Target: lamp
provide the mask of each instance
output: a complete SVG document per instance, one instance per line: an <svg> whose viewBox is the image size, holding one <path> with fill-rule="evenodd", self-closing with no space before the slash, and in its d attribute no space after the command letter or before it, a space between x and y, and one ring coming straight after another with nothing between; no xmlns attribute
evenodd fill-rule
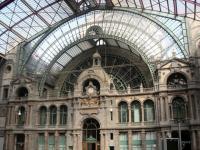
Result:
<svg viewBox="0 0 200 150"><path fill-rule="evenodd" d="M20 117L21 115L21 109L19 109L18 114Z"/></svg>

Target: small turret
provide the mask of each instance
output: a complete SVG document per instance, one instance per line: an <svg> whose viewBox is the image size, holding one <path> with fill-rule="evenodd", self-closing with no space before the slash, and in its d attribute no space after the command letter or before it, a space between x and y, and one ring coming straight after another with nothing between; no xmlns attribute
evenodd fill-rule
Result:
<svg viewBox="0 0 200 150"><path fill-rule="evenodd" d="M97 50L93 55L93 67L97 66L101 66L101 57L99 53L98 52Z"/></svg>

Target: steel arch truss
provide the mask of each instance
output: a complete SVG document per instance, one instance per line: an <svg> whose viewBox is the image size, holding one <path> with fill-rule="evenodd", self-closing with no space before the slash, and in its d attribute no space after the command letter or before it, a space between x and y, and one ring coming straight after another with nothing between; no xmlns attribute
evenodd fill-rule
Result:
<svg viewBox="0 0 200 150"><path fill-rule="evenodd" d="M169 57L170 53L173 51L177 52L177 57L187 57L189 52L187 50L186 46L185 36L182 29L182 23L178 21L172 20L165 20L161 18L156 19L152 17L141 16L140 14L136 14L132 12L123 11L119 10L111 11L100 11L93 11L68 21L69 22L62 22L54 28L53 28L48 32L41 36L41 38L32 41L28 46L29 50L26 56L27 60L24 62L30 61L30 57L37 59L39 57L38 62L43 62L49 64L54 57L65 47L76 40L77 40L86 36L86 30L90 27L94 25L99 25L103 30L105 34L109 34L112 36L121 37L129 41L133 41L134 45L136 45L144 52L148 54L151 58L156 57L152 61L156 59L160 59L164 55ZM163 21L163 20L175 28L169 31L169 27L164 25L159 19ZM115 20L117 16L120 17L120 21ZM156 50L157 54L153 55L152 52L155 52ZM129 19L122 19L127 18ZM146 31L148 32L141 32ZM154 40L157 39L157 41Z"/></svg>
<svg viewBox="0 0 200 150"><path fill-rule="evenodd" d="M61 71L68 62L74 57L83 51L95 46L90 43L85 46L79 43L83 41L96 38L106 38L121 42L121 47L117 41L119 47L126 49L130 48L143 58L143 60L147 63L153 75L154 70L151 62L161 59L167 59L171 56L173 52L176 52L177 57L182 58L188 57L189 53L187 46L187 41L184 21L167 18L155 15L151 15L135 11L115 9L116 10L97 10L86 13L74 18L69 18L64 20L42 33L24 46L24 60L23 65L27 67L29 71L35 74L41 74L45 72L56 72L51 68L57 68L56 71ZM102 28L103 34L99 35L87 35L87 30L93 26L98 26ZM76 48L73 48L74 44L79 44ZM62 57L66 57L64 62ZM58 67L53 67L56 63Z"/></svg>

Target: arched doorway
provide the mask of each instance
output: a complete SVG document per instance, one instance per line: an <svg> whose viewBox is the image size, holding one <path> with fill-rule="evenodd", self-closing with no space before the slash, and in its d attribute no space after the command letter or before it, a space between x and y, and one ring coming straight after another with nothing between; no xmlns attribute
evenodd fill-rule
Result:
<svg viewBox="0 0 200 150"><path fill-rule="evenodd" d="M82 141L83 146L83 150L100 150L100 126L98 122L98 121L92 118L88 118L84 120L83 127L83 143Z"/></svg>

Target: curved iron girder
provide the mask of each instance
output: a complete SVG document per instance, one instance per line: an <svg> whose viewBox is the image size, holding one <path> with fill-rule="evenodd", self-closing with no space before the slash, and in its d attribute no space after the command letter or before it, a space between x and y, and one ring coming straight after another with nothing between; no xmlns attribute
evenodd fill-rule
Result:
<svg viewBox="0 0 200 150"><path fill-rule="evenodd" d="M143 60L147 65L150 71L153 81L154 83L155 77L155 73L154 75L155 68L153 64L152 65L148 58L145 54L138 50L137 46L132 43L129 41L122 38L110 35L106 35L104 34L102 35L90 35L76 41L70 44L57 54L48 66L47 68L48 68L45 72L39 85L39 93L41 94L43 88L47 75L49 75L50 70L52 67L56 62L62 55L64 53L69 49L74 46L82 42L92 39L102 38L103 39L114 39L126 44L130 47L131 47L136 51L131 51L135 54L143 59Z"/></svg>
<svg viewBox="0 0 200 150"><path fill-rule="evenodd" d="M149 32L145 32L145 31L138 28L138 27L134 25L130 26L128 23L122 23L124 24L131 27L135 27L133 28L142 32L144 32L145 35L148 35L146 36L152 39L152 41L153 41L157 42L157 40L152 37L153 36L147 33ZM69 32L73 32L73 30L75 30L79 28L79 26L75 28L73 28L73 29L69 31L64 34L62 35L64 36L59 37L58 40L69 33ZM52 42L50 46L54 45L55 43L56 42L58 41L55 41L53 43ZM159 44L158 43L158 47L162 48L163 47ZM121 22L115 21L112 22L116 23L120 23ZM82 27L85 26L86 24L83 25L81 25ZM37 65L39 65L39 62L41 61L38 61ZM88 23L90 24L87 24L88 25L92 24L93 23ZM141 47L138 47L138 49L141 49ZM42 55L43 56L45 53ZM105 22L107 22L106 20Z"/></svg>
<svg viewBox="0 0 200 150"><path fill-rule="evenodd" d="M37 41L30 51L30 53L26 60L24 61L24 65L25 65L31 56L34 52L34 51L45 38L55 30L63 24L75 18L76 17L80 16L92 11L99 10L105 10L105 7L100 7L100 6L97 8L95 8L80 12L79 14L73 15L67 18L62 20L58 23L52 27L47 30L45 30L46 33ZM158 20L141 12L134 10L119 8L114 7L112 11L123 11L136 14L140 16L144 17L150 20L159 26L167 32L170 36L176 42L183 53L186 58L184 51L184 50L181 43L174 33L168 29L165 25ZM38 36L42 34L42 33L38 35Z"/></svg>
<svg viewBox="0 0 200 150"><path fill-rule="evenodd" d="M153 16L148 16L147 14L133 10L128 10L125 8L119 8L119 10L123 10L129 12L137 13L137 14L147 18L148 19L155 23L163 29L167 32L165 33L168 33L177 44L181 50L184 56L186 57L184 51L185 53L184 48L184 47L176 35L167 27L161 22L160 21L156 19L157 21L155 22L155 18L151 17Z"/></svg>

